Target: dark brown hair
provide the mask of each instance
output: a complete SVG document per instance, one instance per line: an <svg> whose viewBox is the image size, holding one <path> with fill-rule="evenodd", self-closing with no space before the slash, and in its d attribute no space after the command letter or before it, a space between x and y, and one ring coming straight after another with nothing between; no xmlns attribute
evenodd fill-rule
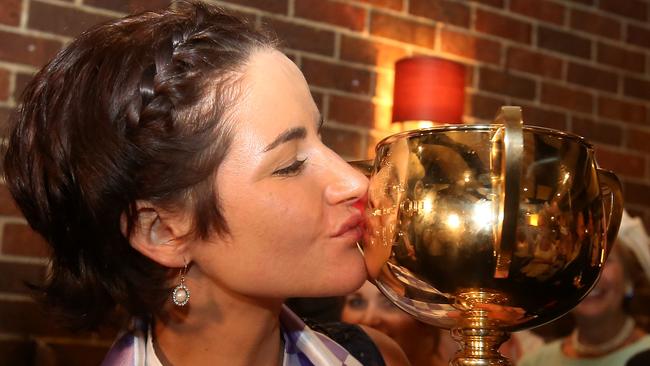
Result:
<svg viewBox="0 0 650 366"><path fill-rule="evenodd" d="M96 26L79 36L36 75L23 93L22 104L12 118L14 125L6 151L4 167L7 185L31 226L47 240L52 248L52 270L42 291L46 301L79 328L96 328L118 304L136 317L154 313L168 295L168 271L131 248L127 238L133 226L136 200L148 200L165 207L187 209L193 212L194 235L204 238L213 233L226 234L227 229L213 185L215 171L226 154L231 139L229 113L237 100L237 83L250 56L256 49L275 48L275 39L240 19L212 6L184 1L161 11L143 13ZM127 218L127 236L120 231L120 218L123 214Z"/></svg>

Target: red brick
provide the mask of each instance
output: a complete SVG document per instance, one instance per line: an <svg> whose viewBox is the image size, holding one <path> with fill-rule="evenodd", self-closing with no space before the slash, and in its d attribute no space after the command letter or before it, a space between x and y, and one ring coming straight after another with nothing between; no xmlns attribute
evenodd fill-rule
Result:
<svg viewBox="0 0 650 366"><path fill-rule="evenodd" d="M538 31L538 46L544 48L577 57L587 58L587 59L591 57L591 43L589 39L567 32L539 26Z"/></svg>
<svg viewBox="0 0 650 366"><path fill-rule="evenodd" d="M587 32L609 38L617 39L621 39L622 29L621 22L613 18L607 17L601 14L592 12L585 11L575 8L571 10L570 23L571 28L582 31Z"/></svg>
<svg viewBox="0 0 650 366"><path fill-rule="evenodd" d="M603 143L619 147L623 139L623 132L620 126L616 124L599 123L591 119L572 116L572 132L585 138L592 143Z"/></svg>
<svg viewBox="0 0 650 366"><path fill-rule="evenodd" d="M650 132L645 130L630 128L628 130L628 134L627 147L631 148L650 155ZM648 191L648 195L650 195L650 191Z"/></svg>
<svg viewBox="0 0 650 366"><path fill-rule="evenodd" d="M6 254L15 255L35 257L44 257L49 255L49 246L41 236L32 230L27 225L21 224L8 223L4 225L2 241L2 253Z"/></svg>
<svg viewBox="0 0 650 366"><path fill-rule="evenodd" d="M149 10L154 10L164 8L168 6L170 2L169 0L84 0L84 5L86 5L108 9L124 13L134 13Z"/></svg>
<svg viewBox="0 0 650 366"><path fill-rule="evenodd" d="M346 28L355 31L363 31L367 14L365 9L347 4L336 2L329 0L300 0L295 3L295 16L326 23Z"/></svg>
<svg viewBox="0 0 650 366"><path fill-rule="evenodd" d="M644 104L631 102L602 96L598 98L598 112L599 116L607 118L641 124L647 123L647 110Z"/></svg>
<svg viewBox="0 0 650 366"><path fill-rule="evenodd" d="M562 78L562 73L563 61L559 58L545 53L541 53L527 50L522 48L510 47L507 53L507 68L537 74L546 77L558 79Z"/></svg>
<svg viewBox="0 0 650 366"><path fill-rule="evenodd" d="M404 48L386 44L381 42L375 42L365 39L353 37L344 34L341 35L340 54L340 58L343 60L390 68L394 68L394 63L399 59L404 57L408 54Z"/></svg>
<svg viewBox="0 0 650 366"><path fill-rule="evenodd" d="M624 95L643 99L650 100L650 81L646 80L629 77L625 77L624 82Z"/></svg>
<svg viewBox="0 0 650 366"><path fill-rule="evenodd" d="M636 45L647 48L650 48L650 29L646 28L638 27L634 25L629 24L627 30L627 36L626 40L628 43Z"/></svg>
<svg viewBox="0 0 650 366"><path fill-rule="evenodd" d="M535 83L533 80L518 76L512 75L508 73L485 68L480 68L480 74L479 85L480 89L524 99L534 99L536 94L535 89Z"/></svg>
<svg viewBox="0 0 650 366"><path fill-rule="evenodd" d="M365 159L373 159L376 155L376 150L375 152L378 143L384 138L382 137L378 137L370 135L367 138L367 143L366 156L362 158Z"/></svg>
<svg viewBox="0 0 650 366"><path fill-rule="evenodd" d="M3 275L0 278L0 292L20 293L27 294L32 292L26 284L41 286L45 277L45 265L5 262L0 262L0 271Z"/></svg>
<svg viewBox="0 0 650 366"><path fill-rule="evenodd" d="M371 72L364 70L306 58L304 58L302 64L302 70L310 85L336 89L344 91L368 95L370 88Z"/></svg>
<svg viewBox="0 0 650 366"><path fill-rule="evenodd" d="M323 142L334 151L340 155L346 158L358 159L362 157L361 144L361 135L355 132L336 129L328 127L323 127L321 134Z"/></svg>
<svg viewBox="0 0 650 366"><path fill-rule="evenodd" d="M623 186L624 198L624 202L632 202L636 204L641 204L646 206L650 206L650 194L647 193L650 192L650 184L637 183L627 182L625 181Z"/></svg>
<svg viewBox="0 0 650 366"><path fill-rule="evenodd" d="M0 8L0 23L12 26L18 26L20 23L20 19L22 8L22 0L3 0L2 5Z"/></svg>
<svg viewBox="0 0 650 366"><path fill-rule="evenodd" d="M644 158L636 154L625 153L612 150L606 148L599 144L596 148L596 160L601 168L607 169L612 171L618 175L641 178L645 176L646 162Z"/></svg>
<svg viewBox="0 0 650 366"><path fill-rule="evenodd" d="M567 131L567 117L565 113L550 110L529 105L521 105L522 109L523 119L525 125L540 126L554 129L562 131Z"/></svg>
<svg viewBox="0 0 650 366"><path fill-rule="evenodd" d="M479 94L473 94L466 105L465 114L477 118L492 121L501 107L507 104L506 100L503 98L496 98L491 96L487 96Z"/></svg>
<svg viewBox="0 0 650 366"><path fill-rule="evenodd" d="M13 97L15 101L20 101L21 99L21 95L24 89L34 76L33 74L28 74L20 72L16 72L13 96Z"/></svg>
<svg viewBox="0 0 650 366"><path fill-rule="evenodd" d="M6 185L4 184L0 184L0 215L2 215L18 217L22 216L21 212L18 208Z"/></svg>
<svg viewBox="0 0 650 366"><path fill-rule="evenodd" d="M323 94L319 92L311 91L311 94L314 101L319 111L323 112L324 110L323 100L324 100Z"/></svg>
<svg viewBox="0 0 650 366"><path fill-rule="evenodd" d="M12 112L12 108L0 106L0 137L7 137L9 128L8 120Z"/></svg>
<svg viewBox="0 0 650 366"><path fill-rule="evenodd" d="M9 86L10 88L10 73L8 70L0 68L0 101L7 101L9 97L10 93Z"/></svg>
<svg viewBox="0 0 650 366"><path fill-rule="evenodd" d="M22 63L34 66L42 66L46 63L58 52L62 45L59 41L44 39L36 37L0 31L0 43L3 47L0 47L0 60L16 63Z"/></svg>
<svg viewBox="0 0 650 366"><path fill-rule="evenodd" d="M409 12L414 15L428 18L442 23L455 25L465 27L469 27L470 15L470 11L468 5L461 3L444 0L410 0L410 5Z"/></svg>
<svg viewBox="0 0 650 366"><path fill-rule="evenodd" d="M380 7L396 10L402 10L403 8L403 1L401 0L358 0L356 1L361 2L373 5L375 7L377 7L382 8Z"/></svg>
<svg viewBox="0 0 650 366"><path fill-rule="evenodd" d="M483 9L477 9L475 23L475 27L478 31L509 39L515 41L529 44L531 40L531 25L513 18L482 10Z"/></svg>
<svg viewBox="0 0 650 366"><path fill-rule="evenodd" d="M423 24L387 14L374 11L376 12L372 12L370 28L370 34L388 38L428 48L433 48L435 43L435 27Z"/></svg>
<svg viewBox="0 0 650 366"><path fill-rule="evenodd" d="M501 45L497 42L465 33L453 31L443 27L440 34L441 50L448 53L488 63L499 64L501 56Z"/></svg>
<svg viewBox="0 0 650 366"><path fill-rule="evenodd" d="M600 9L626 17L642 21L648 20L648 5L646 2L639 0L627 0L623 1L617 0L600 0Z"/></svg>
<svg viewBox="0 0 650 366"><path fill-rule="evenodd" d="M374 123L374 106L372 101L342 96L332 95L330 97L328 118L331 120L347 124L368 127L373 127Z"/></svg>
<svg viewBox="0 0 650 366"><path fill-rule="evenodd" d="M618 84L618 76L614 73L589 66L570 62L568 68L568 73L567 80L572 83L588 87L612 92L616 92Z"/></svg>
<svg viewBox="0 0 650 366"><path fill-rule="evenodd" d="M568 109L586 113L590 113L593 111L594 101L593 94L589 93L551 83L543 83L541 93L541 102L547 104L558 106Z"/></svg>
<svg viewBox="0 0 650 366"><path fill-rule="evenodd" d="M28 21L28 28L34 29L46 32L72 37L76 36L85 30L96 24L105 22L114 18L92 13L75 8L65 7L37 1L30 2L30 9Z"/></svg>
<svg viewBox="0 0 650 366"><path fill-rule="evenodd" d="M335 37L334 32L287 22L282 20L264 19L264 23L276 32L283 44L287 47L291 49L331 56L334 54L334 42Z"/></svg>
<svg viewBox="0 0 650 366"><path fill-rule="evenodd" d="M476 0L473 2L475 2L491 6L499 8L503 8L504 6L504 0Z"/></svg>
<svg viewBox="0 0 650 366"><path fill-rule="evenodd" d="M645 69L646 58L644 53L632 51L625 49L600 42L599 41L597 51L597 59L600 63L623 69L629 71L643 73Z"/></svg>
<svg viewBox="0 0 650 366"><path fill-rule="evenodd" d="M560 25L564 24L565 12L566 8L559 4L544 0L531 1L527 0L511 0L510 9L515 12L543 21Z"/></svg>
<svg viewBox="0 0 650 366"><path fill-rule="evenodd" d="M52 321L45 313L42 307L31 301L9 301L5 300L0 302L0 323L4 332L8 332L16 334L27 335L55 335L59 336L64 335L70 335L71 333L61 328L54 325Z"/></svg>

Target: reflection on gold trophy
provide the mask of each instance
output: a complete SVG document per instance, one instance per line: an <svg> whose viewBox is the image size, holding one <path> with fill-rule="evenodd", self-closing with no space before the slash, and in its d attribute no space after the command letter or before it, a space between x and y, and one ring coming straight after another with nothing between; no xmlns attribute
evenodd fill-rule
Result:
<svg viewBox="0 0 650 366"><path fill-rule="evenodd" d="M521 110L517 107L503 107L494 125L458 125L404 132L386 138L377 145L375 162L370 168L370 185L367 211L368 225L363 247L369 272L382 292L398 306L423 322L449 329L462 346L450 365L510 365L509 361L498 353L499 345L508 338L509 332L541 325L566 313L582 299L596 282L617 232L622 213L622 197L620 184L616 176L597 167L592 146L579 136L545 128L522 126Z"/></svg>

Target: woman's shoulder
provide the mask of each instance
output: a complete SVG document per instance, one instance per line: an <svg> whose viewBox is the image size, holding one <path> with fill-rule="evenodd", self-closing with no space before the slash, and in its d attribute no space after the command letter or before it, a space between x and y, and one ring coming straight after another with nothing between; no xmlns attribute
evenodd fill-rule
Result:
<svg viewBox="0 0 650 366"><path fill-rule="evenodd" d="M384 334L371 328L341 322L323 323L323 324L307 322L308 326L313 330L324 334L339 344L347 350L363 365L375 365L400 366L409 364L403 352L396 342Z"/></svg>
<svg viewBox="0 0 650 366"><path fill-rule="evenodd" d="M375 365L380 366L385 365L382 355L379 349L367 333L359 327L355 325L339 322L317 323L306 320L306 323L312 330L321 333L330 338L344 348L363 365Z"/></svg>

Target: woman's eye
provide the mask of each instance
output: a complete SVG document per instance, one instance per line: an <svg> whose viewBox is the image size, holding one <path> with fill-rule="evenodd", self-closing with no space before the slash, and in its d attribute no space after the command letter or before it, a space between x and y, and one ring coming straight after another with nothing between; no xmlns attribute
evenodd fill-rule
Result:
<svg viewBox="0 0 650 366"><path fill-rule="evenodd" d="M304 165L304 164L307 159L302 159L304 160L298 160L294 161L291 165L277 170L273 172L273 175L280 176L290 176L297 175L303 169Z"/></svg>
<svg viewBox="0 0 650 366"><path fill-rule="evenodd" d="M359 298L352 298L347 300L347 306L354 309L360 309L365 308L366 304L366 303L363 299Z"/></svg>

